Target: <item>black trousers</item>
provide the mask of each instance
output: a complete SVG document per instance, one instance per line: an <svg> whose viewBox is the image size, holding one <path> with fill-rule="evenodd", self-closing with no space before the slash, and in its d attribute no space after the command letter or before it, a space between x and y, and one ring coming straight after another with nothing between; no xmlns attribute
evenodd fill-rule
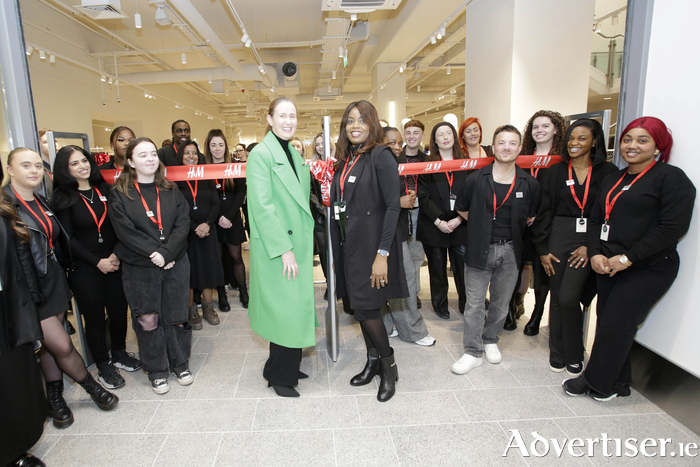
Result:
<svg viewBox="0 0 700 467"><path fill-rule="evenodd" d="M550 238L550 252L559 259L560 263L552 262L555 274L549 277L551 295L549 316L550 336L549 342L550 350L550 362L558 364L575 364L583 362L584 353L583 336L583 315L581 305L583 291L591 276L595 275L589 264L584 268L570 267L567 261L571 253L579 247L586 244L586 233L576 233L576 218L557 217L553 220Z"/></svg>
<svg viewBox="0 0 700 467"><path fill-rule="evenodd" d="M448 300L447 296L449 288L447 273L447 265L448 253L454 280L459 299L459 311L463 313L466 302L466 297L464 277L464 246L451 246L448 248L436 247L423 243L423 247L427 258L429 272L432 307L436 311L448 311Z"/></svg>
<svg viewBox="0 0 700 467"><path fill-rule="evenodd" d="M646 318L654 306L669 289L678 274L679 264L668 258L653 266L634 266L611 277L604 275L597 275L598 298L596 336L590 359L584 373L587 382L591 388L603 394L611 393L615 384L628 384L632 382L629 355L638 328Z"/></svg>
<svg viewBox="0 0 700 467"><path fill-rule="evenodd" d="M115 272L104 274L96 267L80 261L75 261L75 269L68 275L68 281L70 288L73 293L80 311L85 320L85 331L88 347L96 363L100 363L109 360L105 328L105 307L109 318L109 331L112 350L124 350L127 331L127 312L128 306L123 287L121 269Z"/></svg>
<svg viewBox="0 0 700 467"><path fill-rule="evenodd" d="M270 342L270 355L264 366L263 375L271 384L281 386L288 386L292 387L298 385L298 378L302 354L302 348L289 348Z"/></svg>

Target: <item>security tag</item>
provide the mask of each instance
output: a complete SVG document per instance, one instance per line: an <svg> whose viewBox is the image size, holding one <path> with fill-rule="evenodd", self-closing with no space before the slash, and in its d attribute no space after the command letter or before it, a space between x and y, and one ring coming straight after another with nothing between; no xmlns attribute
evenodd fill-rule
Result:
<svg viewBox="0 0 700 467"><path fill-rule="evenodd" d="M349 176L348 178L348 182L350 183L354 183L356 179L356 177L354 176Z"/></svg>
<svg viewBox="0 0 700 467"><path fill-rule="evenodd" d="M587 229L587 218L583 218L576 219L576 233L586 233Z"/></svg>
<svg viewBox="0 0 700 467"><path fill-rule="evenodd" d="M452 194L450 194L450 210L453 211L455 210L456 199L457 199L456 195Z"/></svg>
<svg viewBox="0 0 700 467"><path fill-rule="evenodd" d="M523 192L516 192L516 198L523 198Z"/></svg>
<svg viewBox="0 0 700 467"><path fill-rule="evenodd" d="M152 211L146 211L147 216L150 217L154 217L154 215Z"/></svg>
<svg viewBox="0 0 700 467"><path fill-rule="evenodd" d="M601 232L600 239L604 241L608 241L608 239L610 231L610 226L606 224L604 224L601 228Z"/></svg>
<svg viewBox="0 0 700 467"><path fill-rule="evenodd" d="M107 198L104 196L99 196L100 201L105 202L107 201Z"/></svg>
<svg viewBox="0 0 700 467"><path fill-rule="evenodd" d="M568 179L570 180L566 180L566 184L567 186L571 186L575 184L575 181L572 179Z"/></svg>

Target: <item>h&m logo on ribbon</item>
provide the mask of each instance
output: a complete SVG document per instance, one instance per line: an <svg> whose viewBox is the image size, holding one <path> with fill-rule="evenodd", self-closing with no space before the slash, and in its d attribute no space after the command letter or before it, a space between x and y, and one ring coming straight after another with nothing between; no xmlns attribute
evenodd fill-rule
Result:
<svg viewBox="0 0 700 467"><path fill-rule="evenodd" d="M532 164L532 168L539 167L546 167L549 163L551 160L551 156L544 156L542 157L538 157Z"/></svg>
<svg viewBox="0 0 700 467"><path fill-rule="evenodd" d="M230 164L226 166L224 173L225 178L226 177L240 177L241 175L241 165L239 164Z"/></svg>
<svg viewBox="0 0 700 467"><path fill-rule="evenodd" d="M459 168L459 170L470 170L474 169L477 165L478 161L477 159L468 159L470 160L465 160Z"/></svg>
<svg viewBox="0 0 700 467"><path fill-rule="evenodd" d="M437 171L440 169L441 165L441 163L429 163L425 168L423 171L426 172Z"/></svg>
<svg viewBox="0 0 700 467"><path fill-rule="evenodd" d="M190 178L203 178L204 176L204 166L194 166L190 167L187 173L187 177Z"/></svg>

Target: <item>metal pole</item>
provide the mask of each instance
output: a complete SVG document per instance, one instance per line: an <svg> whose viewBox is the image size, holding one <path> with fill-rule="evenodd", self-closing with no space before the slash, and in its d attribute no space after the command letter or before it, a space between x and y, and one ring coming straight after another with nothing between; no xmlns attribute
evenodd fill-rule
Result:
<svg viewBox="0 0 700 467"><path fill-rule="evenodd" d="M330 240L331 236L330 227L331 211L331 207L326 207L326 225L325 225L327 240L327 256L328 294L328 306L325 317L327 348L330 357L333 362L337 362L339 353L339 332L338 315L336 307L336 291L334 267L332 244ZM331 154L330 131L330 116L323 116L323 134L324 150L323 157L324 161L329 161Z"/></svg>

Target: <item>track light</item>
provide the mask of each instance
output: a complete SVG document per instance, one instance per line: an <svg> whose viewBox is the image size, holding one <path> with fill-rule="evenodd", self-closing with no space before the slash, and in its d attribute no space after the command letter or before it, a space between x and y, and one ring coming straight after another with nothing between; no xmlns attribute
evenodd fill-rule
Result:
<svg viewBox="0 0 700 467"><path fill-rule="evenodd" d="M446 27L443 23L443 25L441 25L439 29L439 33L444 37L446 34Z"/></svg>
<svg viewBox="0 0 700 467"><path fill-rule="evenodd" d="M182 53L181 56L181 60L183 65L187 63L187 60L186 53Z"/></svg>
<svg viewBox="0 0 700 467"><path fill-rule="evenodd" d="M50 54L49 59L50 63L55 64L56 58L54 54Z"/></svg>
<svg viewBox="0 0 700 467"><path fill-rule="evenodd" d="M335 80L337 75L337 73L334 69L332 72L332 79Z"/></svg>
<svg viewBox="0 0 700 467"><path fill-rule="evenodd" d="M41 60L45 60L46 59L46 55L44 50L40 50L39 53L40 58Z"/></svg>
<svg viewBox="0 0 700 467"><path fill-rule="evenodd" d="M435 35L432 35L430 39L431 44L436 44L436 39Z"/></svg>
<svg viewBox="0 0 700 467"><path fill-rule="evenodd" d="M380 87L381 90L384 90L386 88L386 84L387 83L383 82Z"/></svg>
<svg viewBox="0 0 700 467"><path fill-rule="evenodd" d="M417 92L420 93L421 89L420 85L417 85Z"/></svg>
<svg viewBox="0 0 700 467"><path fill-rule="evenodd" d="M26 55L30 57L34 49L33 46L30 45L26 47Z"/></svg>
<svg viewBox="0 0 700 467"><path fill-rule="evenodd" d="M261 63L258 68L260 73L263 75L266 75L266 71L263 65Z"/></svg>
<svg viewBox="0 0 700 467"><path fill-rule="evenodd" d="M436 39L438 40L442 39L443 35L442 35L439 30L436 35Z"/></svg>
<svg viewBox="0 0 700 467"><path fill-rule="evenodd" d="M340 47L339 48L339 58L343 58L344 56L344 50L342 46Z"/></svg>
<svg viewBox="0 0 700 467"><path fill-rule="evenodd" d="M405 64L402 63L399 68L399 73L403 73L405 69Z"/></svg>
<svg viewBox="0 0 700 467"><path fill-rule="evenodd" d="M119 86L119 81L117 78L114 83L116 85L114 86Z"/></svg>
<svg viewBox="0 0 700 467"><path fill-rule="evenodd" d="M331 93L332 91L332 87L330 83L328 86L328 93Z"/></svg>
<svg viewBox="0 0 700 467"><path fill-rule="evenodd" d="M109 85L112 85L113 83L113 78L111 77L109 77L108 81Z"/></svg>
<svg viewBox="0 0 700 467"><path fill-rule="evenodd" d="M101 82L105 82L106 81L106 77L103 73L101 76Z"/></svg>
<svg viewBox="0 0 700 467"><path fill-rule="evenodd" d="M271 92L274 93L276 92L276 90L274 86L271 87Z"/></svg>
<svg viewBox="0 0 700 467"><path fill-rule="evenodd" d="M250 48L252 43L250 38L245 41L245 47Z"/></svg>
<svg viewBox="0 0 700 467"><path fill-rule="evenodd" d="M244 31L244 35L241 38L241 42L246 43L249 39L249 38L248 34Z"/></svg>
<svg viewBox="0 0 700 467"><path fill-rule="evenodd" d="M353 13L352 15L351 13L350 19L351 17L351 21L357 21L358 17L357 14Z"/></svg>
<svg viewBox="0 0 700 467"><path fill-rule="evenodd" d="M145 92L144 95L145 98L148 98L149 97L149 93L147 92Z"/></svg>
<svg viewBox="0 0 700 467"><path fill-rule="evenodd" d="M141 29L142 27L141 15L139 13L135 13L134 16L134 20L135 28L137 29Z"/></svg>
<svg viewBox="0 0 700 467"><path fill-rule="evenodd" d="M446 69L446 74L449 75L451 74L451 67L448 65Z"/></svg>
<svg viewBox="0 0 700 467"><path fill-rule="evenodd" d="M166 26L171 24L171 21L168 16L166 12L162 6L158 6L155 15L155 20L158 24L162 26Z"/></svg>
<svg viewBox="0 0 700 467"><path fill-rule="evenodd" d="M155 96L153 94L149 94L149 98L151 99L155 99Z"/></svg>
<svg viewBox="0 0 700 467"><path fill-rule="evenodd" d="M208 83L211 84L212 84L212 78L210 74L208 78Z"/></svg>

